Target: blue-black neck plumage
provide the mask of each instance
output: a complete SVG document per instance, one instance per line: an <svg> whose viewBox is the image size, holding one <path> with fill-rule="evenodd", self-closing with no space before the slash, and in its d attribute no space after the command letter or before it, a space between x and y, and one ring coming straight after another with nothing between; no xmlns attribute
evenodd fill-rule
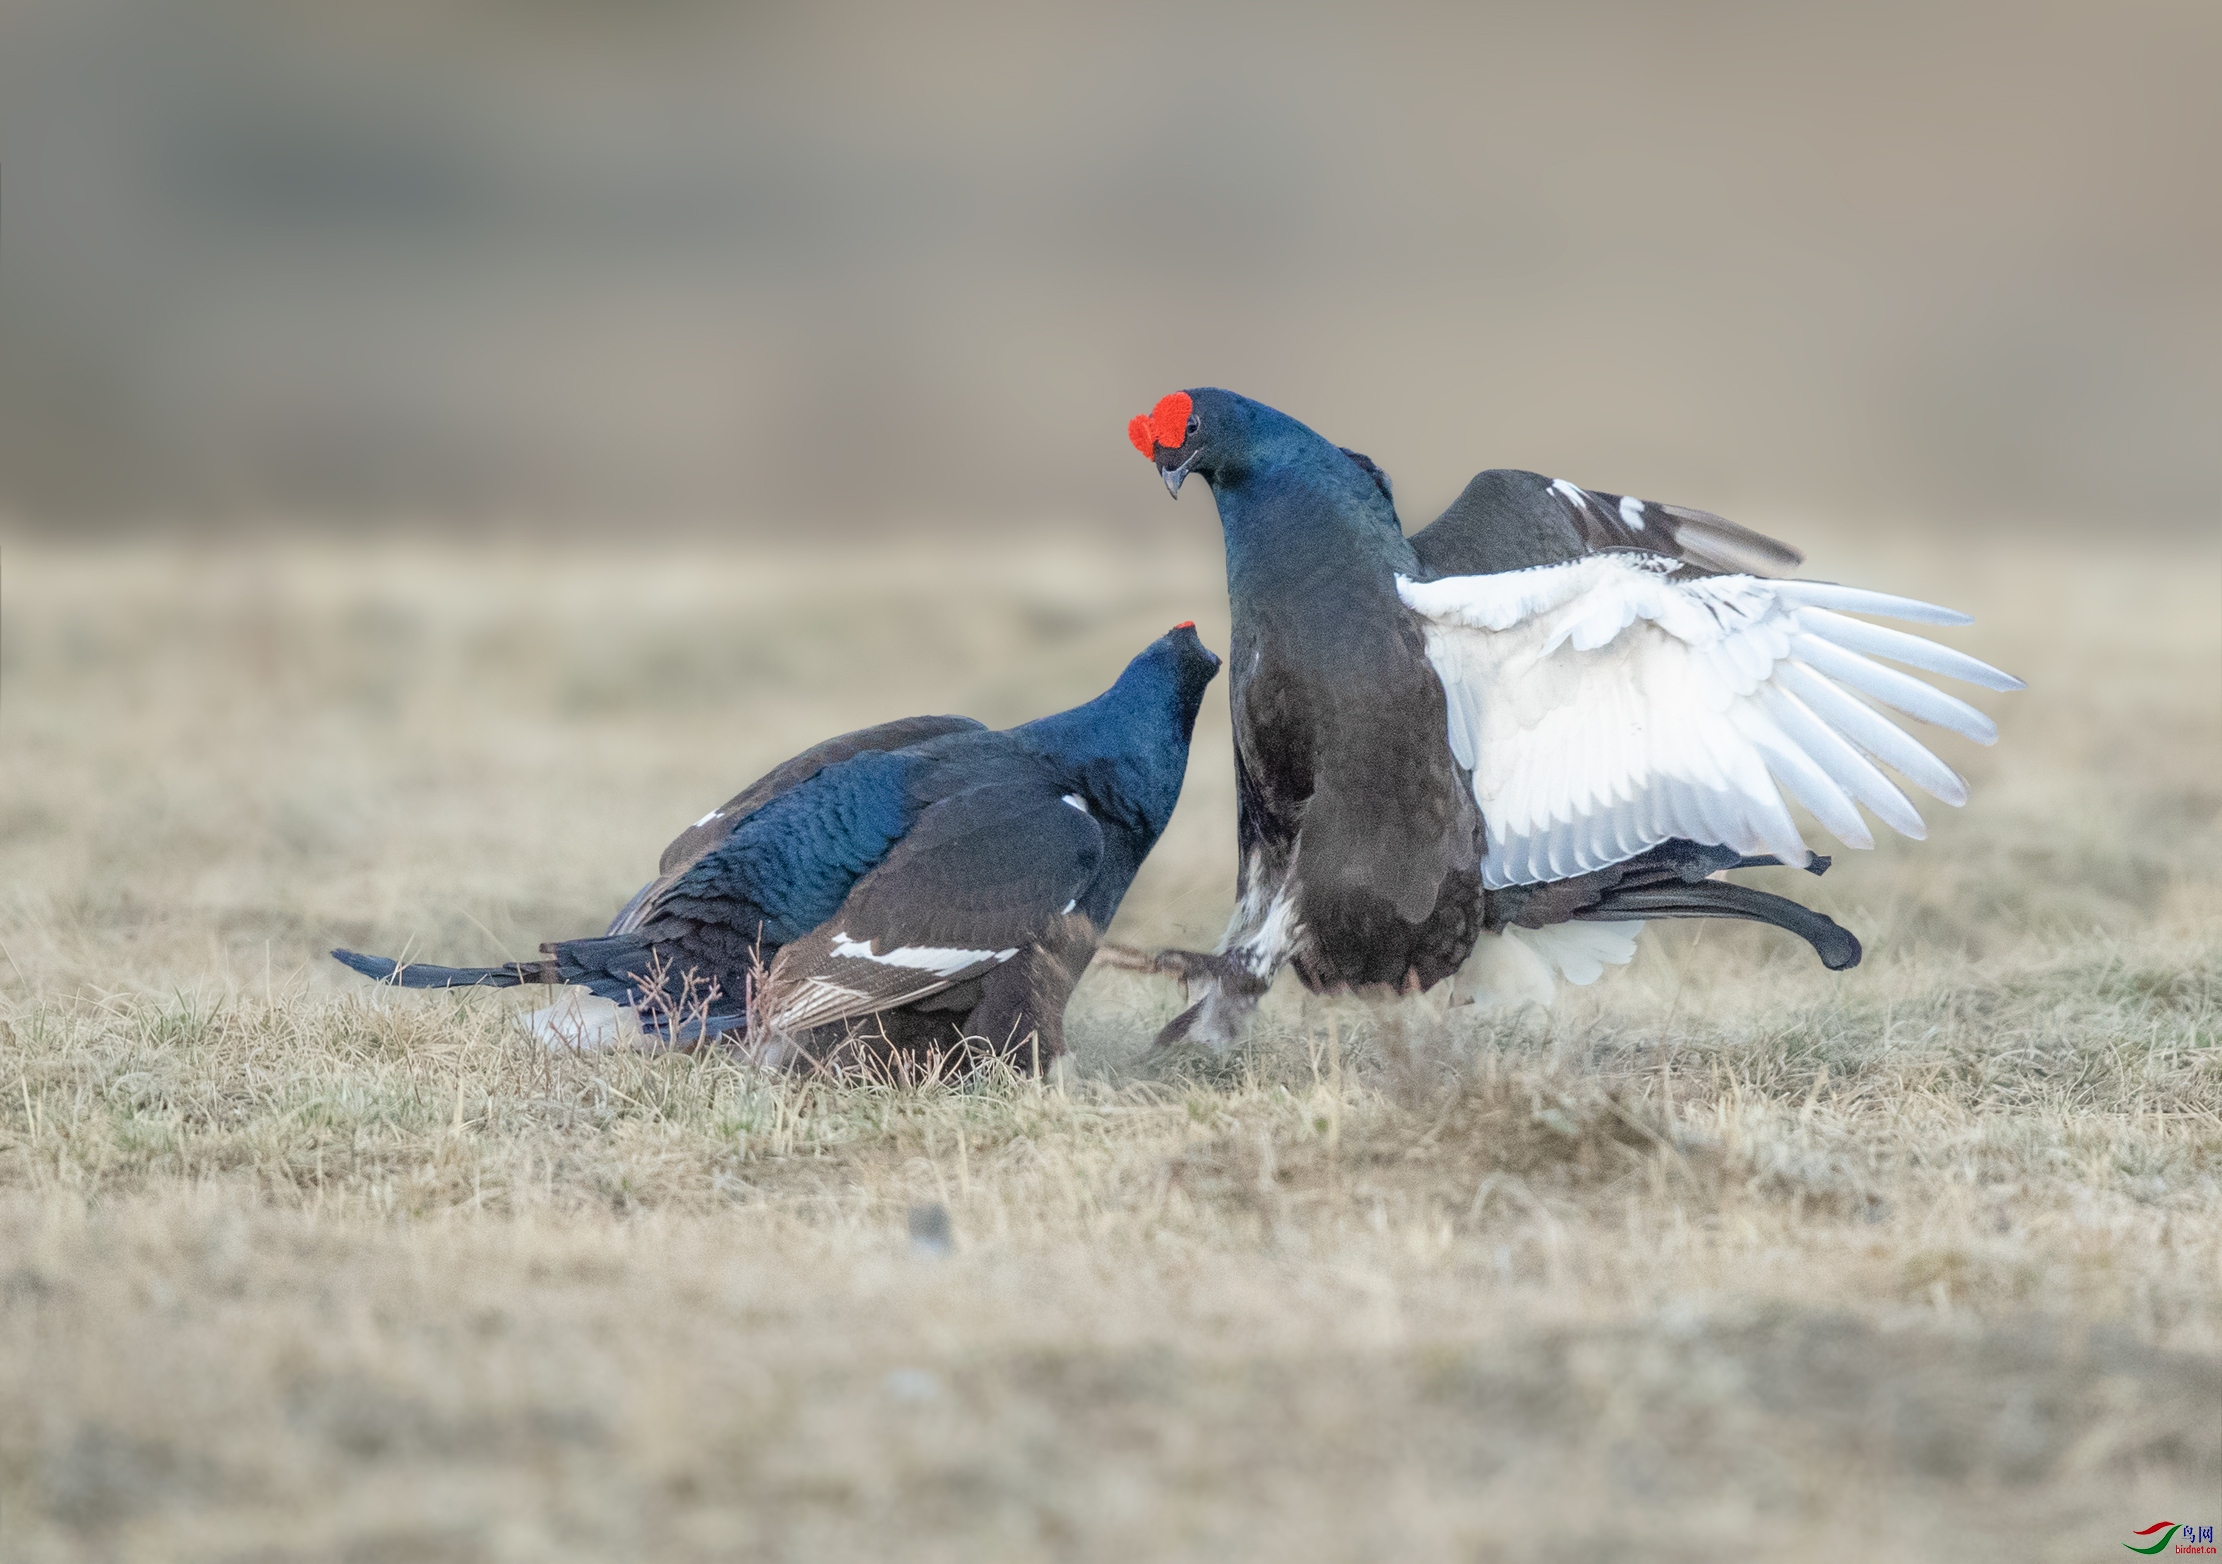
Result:
<svg viewBox="0 0 2222 1564"><path fill-rule="evenodd" d="M1392 504L1372 477L1340 449L1292 417L1232 392L1205 388L1190 393L1200 426L1191 471L1210 484L1224 532L1230 595L1239 610L1244 600L1334 587L1347 594L1355 576L1393 594L1393 575L1417 573L1417 562L1401 530Z"/></svg>
<svg viewBox="0 0 2222 1564"><path fill-rule="evenodd" d="M1081 706L1010 729L1009 736L1070 781L1104 819L1140 832L1152 844L1172 815L1181 790L1195 718L1217 662L1185 629L1161 639L1135 658L1108 691Z"/></svg>

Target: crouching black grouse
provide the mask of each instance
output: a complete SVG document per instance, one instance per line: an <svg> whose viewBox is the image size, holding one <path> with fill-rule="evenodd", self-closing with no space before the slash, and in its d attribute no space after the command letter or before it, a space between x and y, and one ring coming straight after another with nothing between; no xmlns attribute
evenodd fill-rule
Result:
<svg viewBox="0 0 2222 1564"><path fill-rule="evenodd" d="M1924 834L1921 819L1876 761L1954 806L1967 797L1962 779L1861 697L1989 744L1997 734L1989 717L1866 654L2005 691L2020 681L1931 641L1844 616L1847 611L1951 626L1967 616L1904 599L1825 583L1769 579L1802 561L1798 552L1718 517L1507 470L1482 472L1431 527L1405 537L1383 472L1276 410L1220 389L1168 395L1128 431L1174 493L1191 473L1210 483L1222 523L1233 619L1230 684L1239 806L1239 904L1216 953L1165 951L1138 963L1203 985L1204 995L1159 1036L1227 1044L1284 963L1312 989L1426 989L1455 975L1478 949L1580 982L1630 955L1643 919L1700 917L1756 919L1800 935L1833 970L1861 959L1856 938L1792 900L1711 878L1723 870L1767 865L1828 866L1807 852L1780 788L1849 846L1873 845L1859 805L1909 837Z"/></svg>
<svg viewBox="0 0 2222 1564"><path fill-rule="evenodd" d="M1144 649L1106 693L1077 708L1000 732L963 717L910 718L833 738L781 765L672 842L654 878L600 936L544 944L546 959L480 968L425 967L335 950L338 960L370 977L410 987L568 983L634 1008L648 1031L683 1042L750 1025L766 1063L823 1058L845 1041L872 1055L986 1049L1033 1064L1062 1052L1062 1010L1135 875L1171 816L1181 791L1194 719L1219 662L1185 623Z"/></svg>

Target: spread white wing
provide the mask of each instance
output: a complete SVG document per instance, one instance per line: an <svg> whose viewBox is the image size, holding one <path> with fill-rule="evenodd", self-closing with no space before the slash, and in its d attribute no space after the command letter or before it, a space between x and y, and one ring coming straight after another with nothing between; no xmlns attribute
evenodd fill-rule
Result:
<svg viewBox="0 0 2222 1564"><path fill-rule="evenodd" d="M1996 724L1970 705L1872 659L1876 656L1999 691L2022 683L1976 659L1904 632L1846 617L1841 610L1943 625L1969 623L1967 616L1907 599L1830 584L1730 575L1678 579L1676 561L1637 553L1608 553L1530 570L1397 583L1402 600L1422 617L1427 654L1446 691L1451 751L1470 771L1488 835L1484 882L1492 888L1554 880L1612 865L1676 837L1804 864L1810 856L1781 796L1784 788L1847 846L1874 845L1858 805L1909 837L1925 835L1921 816L1874 762L1880 761L1949 805L1966 801L1964 780L1860 696L1989 744Z"/></svg>

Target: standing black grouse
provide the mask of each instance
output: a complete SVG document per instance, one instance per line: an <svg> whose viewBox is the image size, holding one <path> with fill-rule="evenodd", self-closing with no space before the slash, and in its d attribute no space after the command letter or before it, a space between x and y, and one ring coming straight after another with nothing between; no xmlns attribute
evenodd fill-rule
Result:
<svg viewBox="0 0 2222 1564"><path fill-rule="evenodd" d="M1873 845L1858 804L1908 836L1923 836L1921 819L1876 761L1954 806L1967 797L1962 779L1861 697L1989 744L1997 730L1985 714L1863 654L2006 691L2021 681L1934 642L1844 616L1849 611L1952 626L1967 617L1919 602L1831 584L1772 579L1803 560L1796 551L1712 514L1589 490L1520 470L1483 471L1433 525L1407 539L1380 469L1276 410L1221 389L1170 394L1128 430L1174 494L1190 473L1210 483L1223 528L1233 625L1229 656L1239 815L1238 907L1216 953L1161 951L1140 961L1205 990L1158 1038L1228 1044L1284 963L1312 990L1431 988L1509 934L1530 966L1584 983L1631 954L1643 919L1742 917L1803 937L1831 970L1858 963L1859 942L1832 921L1788 899L1711 878L1722 870L1784 864L1822 872L1787 811L1778 783L1847 845Z"/></svg>
<svg viewBox="0 0 2222 1564"><path fill-rule="evenodd" d="M357 972L410 987L572 984L635 1009L647 1031L687 1042L755 1023L767 1062L820 1059L845 1042L872 1054L989 1051L1039 1062L1061 1053L1063 1008L1144 859L1170 819L1181 791L1194 720L1219 661L1185 623L1144 649L1106 693L1077 708L998 732L963 716L914 717L839 736L786 762L684 832L664 853L659 872L601 936L544 944L545 960L458 970L334 951Z"/></svg>

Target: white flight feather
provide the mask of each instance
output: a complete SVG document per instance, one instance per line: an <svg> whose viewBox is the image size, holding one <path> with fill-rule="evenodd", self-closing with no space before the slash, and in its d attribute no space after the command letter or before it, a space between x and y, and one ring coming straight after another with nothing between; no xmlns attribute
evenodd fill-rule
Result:
<svg viewBox="0 0 2222 1564"><path fill-rule="evenodd" d="M1794 638L1791 646L1797 658L1821 674L1835 678L1914 718L1956 731L1986 746L1996 741L1995 722L1965 702L1848 649L1810 629Z"/></svg>
<svg viewBox="0 0 2222 1564"><path fill-rule="evenodd" d="M829 953L832 957L865 960L879 964L928 972L946 978L985 962L1000 963L1010 959L1018 952L1016 947L999 950L917 946L900 947L881 953L875 951L871 940L854 940L842 931L836 934Z"/></svg>
<svg viewBox="0 0 2222 1564"><path fill-rule="evenodd" d="M1786 604L1843 610L1946 626L1960 626L1974 622L1968 614L1912 599L1830 583L1789 580L1768 581L1777 600Z"/></svg>
<svg viewBox="0 0 2222 1564"><path fill-rule="evenodd" d="M1896 830L1912 839L1925 838L1925 825L1909 801L1861 752L1782 686L1770 682L1760 693L1772 718L1791 740L1828 773L1832 781L1853 799L1866 806Z"/></svg>
<svg viewBox="0 0 2222 1564"><path fill-rule="evenodd" d="M766 1018L774 1031L791 1032L897 1007L938 992L970 972L1010 960L1019 949L979 950L948 947L901 946L879 954L870 940L855 940L845 932L836 932L827 954L833 958L862 961L917 974L916 979L892 991L867 992L818 973L802 978Z"/></svg>
<svg viewBox="0 0 2222 1564"><path fill-rule="evenodd" d="M802 1030L853 1013L854 1007L870 1002L869 995L814 976L803 981L789 998L766 1018L769 1028L781 1032Z"/></svg>
<svg viewBox="0 0 2222 1564"><path fill-rule="evenodd" d="M1445 689L1447 740L1471 781L1488 832L1484 879L1490 887L1546 881L1601 868L1678 837L1803 864L1809 852L1784 802L1785 791L1848 846L1873 845L1862 806L1903 835L1923 835L1920 814L1874 762L1880 761L1949 804L1965 802L1965 782L1860 696L1989 744L1997 727L1976 708L1874 658L2002 691L2021 682L1969 656L1909 634L1845 617L1851 611L1944 625L1968 623L1966 616L1916 600L1831 584L1731 575L1679 578L1674 561L1638 554L1603 554L1524 571L1397 583L1402 601L1420 615L1426 652Z"/></svg>
<svg viewBox="0 0 2222 1564"><path fill-rule="evenodd" d="M1872 707L1798 662L1786 662L1777 671L1775 683L1800 697L1811 710L1861 748L1943 802L1956 807L1965 804L1968 794L1964 779Z"/></svg>
<svg viewBox="0 0 2222 1564"><path fill-rule="evenodd" d="M1968 655L1908 633L1854 619L1823 608L1811 607L1801 610L1797 617L1803 626L1842 647L1944 675L1996 691L2012 691L2024 688L2024 682Z"/></svg>

